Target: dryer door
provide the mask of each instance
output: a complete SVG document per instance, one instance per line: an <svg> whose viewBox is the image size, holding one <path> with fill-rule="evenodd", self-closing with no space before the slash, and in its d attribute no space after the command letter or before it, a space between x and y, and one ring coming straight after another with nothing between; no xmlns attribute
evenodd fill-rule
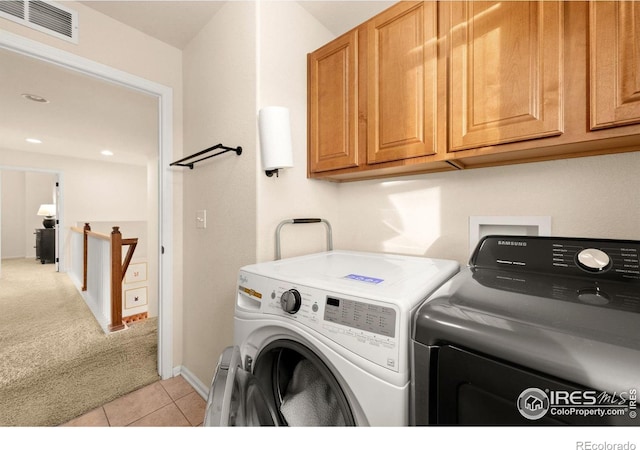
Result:
<svg viewBox="0 0 640 450"><path fill-rule="evenodd" d="M214 375L208 398L204 422L204 426L268 426L277 424L276 413L267 401L254 376L243 369L239 347L235 346L226 348L220 357Z"/></svg>

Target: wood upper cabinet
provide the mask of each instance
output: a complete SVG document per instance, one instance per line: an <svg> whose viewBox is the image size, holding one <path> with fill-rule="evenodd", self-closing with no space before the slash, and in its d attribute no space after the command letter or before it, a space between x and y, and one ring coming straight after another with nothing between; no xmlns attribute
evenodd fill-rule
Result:
<svg viewBox="0 0 640 450"><path fill-rule="evenodd" d="M464 169L592 155L640 151L640 1L508 1L445 0L420 2L401 1L308 56L309 176L340 181L406 174Z"/></svg>
<svg viewBox="0 0 640 450"><path fill-rule="evenodd" d="M495 2L465 1L465 2L441 2L441 16L444 29L449 30L448 54L450 63L449 82L449 149L455 151L557 135L563 133L563 2L541 1L507 1Z"/></svg>
<svg viewBox="0 0 640 450"><path fill-rule="evenodd" d="M403 2L380 14L368 22L367 32L368 84L368 133L367 160L369 164L392 161L435 154L437 150L437 101L438 97L437 32L437 4L433 2Z"/></svg>
<svg viewBox="0 0 640 450"><path fill-rule="evenodd" d="M403 1L396 4L358 27L308 55L308 176L341 181L419 172L458 170L446 161L446 65L438 60L438 3L434 1L422 2Z"/></svg>
<svg viewBox="0 0 640 450"><path fill-rule="evenodd" d="M358 108L357 81L358 59L358 30L356 29L313 53L308 55L308 140L309 152L308 171L312 173L358 166Z"/></svg>
<svg viewBox="0 0 640 450"><path fill-rule="evenodd" d="M591 123L591 129L600 129L636 123L640 123L640 2L632 1L591 1L589 17L590 25Z"/></svg>

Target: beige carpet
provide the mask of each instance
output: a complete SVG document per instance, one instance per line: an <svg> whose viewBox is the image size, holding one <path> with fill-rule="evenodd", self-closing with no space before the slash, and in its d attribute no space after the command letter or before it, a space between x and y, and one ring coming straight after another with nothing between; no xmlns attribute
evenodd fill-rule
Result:
<svg viewBox="0 0 640 450"><path fill-rule="evenodd" d="M157 322L155 318L136 323L123 331L105 335L77 290L66 274L55 272L55 264L44 264L32 259L2 260L0 280L0 426L53 426L61 424L118 397L158 380L157 367Z"/></svg>

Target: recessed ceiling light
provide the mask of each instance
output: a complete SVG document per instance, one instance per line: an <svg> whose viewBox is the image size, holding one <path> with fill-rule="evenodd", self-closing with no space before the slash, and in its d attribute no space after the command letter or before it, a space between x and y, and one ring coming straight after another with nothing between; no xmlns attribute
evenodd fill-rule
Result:
<svg viewBox="0 0 640 450"><path fill-rule="evenodd" d="M42 142L42 141L38 139L34 138L27 138L26 141L30 143L37 144L43 143Z"/></svg>
<svg viewBox="0 0 640 450"><path fill-rule="evenodd" d="M40 103L49 103L49 101L45 98L34 94L30 94L26 93L21 95L23 96L22 97L28 100Z"/></svg>
<svg viewBox="0 0 640 450"><path fill-rule="evenodd" d="M112 156L115 154L112 151L108 150L105 150L101 151L101 154L105 156Z"/></svg>

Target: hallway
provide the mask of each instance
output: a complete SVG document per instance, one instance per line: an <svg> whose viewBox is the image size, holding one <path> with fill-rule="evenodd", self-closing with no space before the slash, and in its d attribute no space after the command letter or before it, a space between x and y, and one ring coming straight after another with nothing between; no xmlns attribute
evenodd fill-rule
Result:
<svg viewBox="0 0 640 450"><path fill-rule="evenodd" d="M55 426L65 423L81 414L159 380L157 369L157 318L152 318L132 324L127 330L106 335L102 330L66 273L56 272L53 264L41 264L37 261L28 258L2 260L2 276L0 280L0 392L0 426Z"/></svg>

